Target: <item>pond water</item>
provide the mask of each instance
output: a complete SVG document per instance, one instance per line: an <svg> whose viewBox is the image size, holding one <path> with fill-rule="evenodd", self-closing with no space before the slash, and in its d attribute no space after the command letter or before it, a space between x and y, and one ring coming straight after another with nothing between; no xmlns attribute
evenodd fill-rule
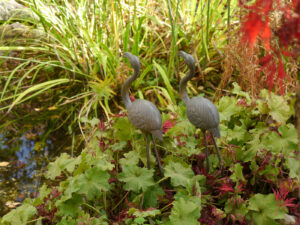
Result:
<svg viewBox="0 0 300 225"><path fill-rule="evenodd" d="M55 156L62 152L63 148L70 140L59 141L59 144L55 139L55 144L51 139L43 140L41 135L37 135L29 137L28 135L23 135L19 137L6 136L0 134L0 216L2 216L23 201L26 197L34 197L37 193L38 189L41 185L43 181L43 175L49 162Z"/></svg>

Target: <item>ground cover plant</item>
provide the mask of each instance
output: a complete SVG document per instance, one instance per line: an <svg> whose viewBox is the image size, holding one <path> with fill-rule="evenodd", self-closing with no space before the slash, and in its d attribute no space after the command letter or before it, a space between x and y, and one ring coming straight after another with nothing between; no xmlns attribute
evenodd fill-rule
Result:
<svg viewBox="0 0 300 225"><path fill-rule="evenodd" d="M195 129L185 118L183 105L176 107L173 116L164 113L164 142L159 145L164 163L165 177L160 177L153 154L151 158L152 170L145 169L146 161L145 143L142 133L132 126L125 113L115 114L110 121L105 122L95 118L90 120L84 117L80 119L89 125L93 132L87 135L90 141L84 151L78 157L71 157L65 153L49 164L45 177L53 181L50 185L44 184L39 191L39 196L34 199L26 199L23 205L3 217L1 223L6 224L21 224L34 222L38 224L193 224L278 224L288 215L293 215L300 223L299 197L297 193L299 186L299 164L296 157L298 140L295 128L290 122L293 111L291 97L282 97L266 90L260 92L259 98L253 100L247 92L243 92L236 83L231 94L221 98L217 106L220 112L221 138L218 142L224 162L225 170L221 175L216 154L211 152L210 161L212 170L210 174L206 174L203 147Z"/></svg>

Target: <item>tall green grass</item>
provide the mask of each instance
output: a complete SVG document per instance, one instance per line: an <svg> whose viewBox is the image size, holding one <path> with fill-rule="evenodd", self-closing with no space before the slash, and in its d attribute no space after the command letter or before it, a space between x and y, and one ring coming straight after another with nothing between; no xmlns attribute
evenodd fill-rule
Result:
<svg viewBox="0 0 300 225"><path fill-rule="evenodd" d="M0 51L6 51L17 50L22 53L19 57L0 56L2 60L16 60L20 62L18 66L5 76L1 76L1 82L3 89L0 95L0 114L10 113L26 104L34 104L41 114L51 112L58 115L55 120L73 123L77 123L80 116L97 117L101 114L108 118L123 107L119 92L122 82L131 74L131 70L121 57L123 52L130 51L140 57L144 71L135 83L132 91L138 93L139 98L149 98L154 101L158 101L158 107L165 107L171 104L176 104L177 94L177 86L179 78L177 54L178 48L197 55L201 66L203 66L218 54L215 48L223 50L227 39L228 15L232 16L237 7L237 0L225 1L213 1L195 0L188 1L172 0L161 1L147 0L134 1L80 0L63 1L51 0L46 1L38 0L22 0L23 4L29 7L40 18L30 23L32 27L40 30L44 33L39 40L32 41L30 45L20 45L0 46ZM20 115L15 114L16 118L21 119ZM230 3L230 9L226 4Z"/></svg>

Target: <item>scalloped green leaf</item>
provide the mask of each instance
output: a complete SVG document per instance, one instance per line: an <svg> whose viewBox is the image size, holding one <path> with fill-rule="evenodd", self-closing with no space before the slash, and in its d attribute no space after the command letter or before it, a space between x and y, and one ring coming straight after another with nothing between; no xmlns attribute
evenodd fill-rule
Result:
<svg viewBox="0 0 300 225"><path fill-rule="evenodd" d="M145 191L149 188L149 187L154 185L153 174L154 173L153 169L149 170L145 168L141 168L135 165L128 165L122 167L122 171L119 175L119 180L123 182L125 182L124 187L125 189L129 191L130 190L135 192L139 192L140 190Z"/></svg>
<svg viewBox="0 0 300 225"><path fill-rule="evenodd" d="M190 187L191 185L192 179L194 175L194 174L191 168L189 167L185 167L181 164L176 162L172 162L172 160L165 168L165 176L171 178L171 183L173 186L177 186Z"/></svg>
<svg viewBox="0 0 300 225"><path fill-rule="evenodd" d="M34 206L25 203L21 206L13 210L7 214L2 218L2 224L7 225L11 224L16 225L22 225L27 224L28 220L32 218L37 212L36 208Z"/></svg>

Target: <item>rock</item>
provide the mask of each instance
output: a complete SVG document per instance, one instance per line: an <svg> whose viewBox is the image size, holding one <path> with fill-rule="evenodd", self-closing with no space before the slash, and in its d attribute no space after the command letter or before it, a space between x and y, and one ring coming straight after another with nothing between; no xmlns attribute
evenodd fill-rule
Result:
<svg viewBox="0 0 300 225"><path fill-rule="evenodd" d="M283 225L296 225L296 221L295 217L291 215L285 214L285 218L282 220L281 221Z"/></svg>
<svg viewBox="0 0 300 225"><path fill-rule="evenodd" d="M37 20L38 18L30 9L25 7L25 6L20 4L13 0L0 0L0 21L6 21L12 19L16 20L21 19L32 19Z"/></svg>
<svg viewBox="0 0 300 225"><path fill-rule="evenodd" d="M0 36L1 38L0 43L4 41L6 42L10 42L11 39L16 39L14 38L21 39L19 38L34 39L38 39L44 36L44 31L41 29L34 29L31 27L18 22L10 24L5 24L1 26L0 27Z"/></svg>

